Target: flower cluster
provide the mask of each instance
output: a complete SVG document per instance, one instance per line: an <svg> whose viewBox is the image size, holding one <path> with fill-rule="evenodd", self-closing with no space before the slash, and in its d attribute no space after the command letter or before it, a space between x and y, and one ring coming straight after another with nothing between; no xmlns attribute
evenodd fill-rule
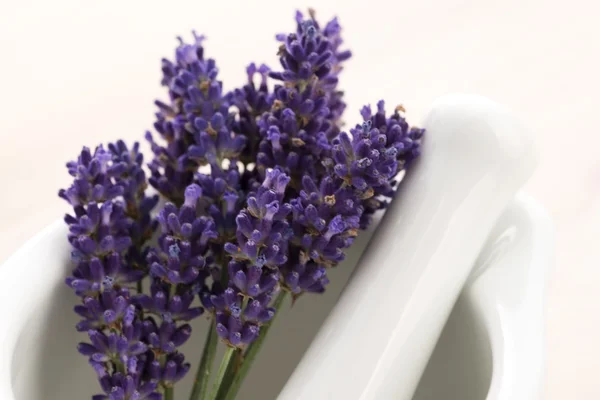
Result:
<svg viewBox="0 0 600 400"><path fill-rule="evenodd" d="M76 329L89 335L89 342L78 346L96 371L105 394L95 398L172 400L172 388L191 368L179 349L193 334L189 322L205 313L213 322L218 336L243 363L243 351L266 330L286 292L296 299L305 293L322 293L329 282L327 271L344 260L345 253L361 229L367 228L375 211L385 208L397 187L396 177L419 155L423 130L409 126L404 117L404 108L399 106L389 115L382 100L373 111L369 105L361 109L362 122L343 132L341 118L346 106L343 92L338 89L339 75L351 52L342 48L341 28L336 17L322 27L311 9L307 18L298 11L295 32L277 35L281 71L252 63L247 68L247 84L230 92L224 92L215 61L204 57L203 36L195 35L191 45L180 39L173 60L162 60L162 85L168 89L169 102L158 101L154 127L158 137L146 133L153 153L148 181L142 167L143 159L137 143L130 149L121 141L94 150L84 149L77 160L66 164L74 184L58 194L73 206L74 214L66 216L75 269L66 282L83 300L74 310L82 317ZM146 195L147 182L168 200L153 219L150 214L159 198ZM147 245L158 225L161 229L154 246ZM143 293L141 280L149 277L148 292ZM226 364L220 371L234 370Z"/></svg>
<svg viewBox="0 0 600 400"><path fill-rule="evenodd" d="M84 148L76 161L68 162L67 167L74 180L70 187L59 192L59 196L67 200L74 210L74 215L66 215L65 220L69 227L69 241L73 247L72 258L76 266L71 276L65 281L83 300L74 310L83 318L76 326L79 331L87 332L91 343L81 343L78 351L87 356L97 373L106 395L94 397L115 399L122 398L159 399L158 380L147 374L144 366L152 363L144 337L140 315L132 300L133 285L140 282L148 273L144 259L147 250L146 241L151 237L155 224L151 221L150 212L159 198L146 196L146 178L142 167L143 159L136 144L129 150L123 141L108 145L108 150L100 146L92 153L88 148Z"/></svg>
<svg viewBox="0 0 600 400"><path fill-rule="evenodd" d="M329 156L322 159L327 171L318 181L305 174L302 179L302 187L298 196L290 201L293 208L292 224L294 231L292 243L297 255L293 264L287 266L284 276L286 285L292 293L297 295L304 291L322 291L327 281L325 268L334 266L344 259L344 250L352 244L359 230L367 227L374 212L386 206L386 199L393 195L396 183L394 179L400 170L404 168L419 154L420 140L423 134L423 129L410 128L397 109L391 117L386 117L382 100L373 116L369 107L363 109L364 122L348 132L343 132L331 141Z"/></svg>
<svg viewBox="0 0 600 400"><path fill-rule="evenodd" d="M373 213L386 205L386 199L392 196L396 183L393 179L418 155L423 130L409 127L401 113L402 107L397 108L391 116L386 116L383 101L379 102L375 115L367 105L361 112L364 122L348 132L340 132L340 117L345 107L341 92L337 88L339 72L351 53L342 49L341 27L335 18L321 28L311 9L308 20L300 13L296 14L297 29L294 33L277 35L277 39L282 42L279 55L283 71L270 71L269 77L284 82L274 88L271 108L259 117L258 126L261 137L256 158L259 172L263 172L270 168L280 169L291 176L290 189L285 193L284 201L293 207L288 222L293 233L287 248L287 262L280 267L280 279L284 289L298 296L304 292L322 292L328 282L326 270L344 260L344 250L352 244L359 230L367 227Z"/></svg>

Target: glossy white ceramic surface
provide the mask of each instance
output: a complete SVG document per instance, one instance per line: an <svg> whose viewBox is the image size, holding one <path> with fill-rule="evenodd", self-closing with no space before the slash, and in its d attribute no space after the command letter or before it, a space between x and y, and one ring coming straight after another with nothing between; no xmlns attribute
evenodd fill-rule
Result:
<svg viewBox="0 0 600 400"><path fill-rule="evenodd" d="M511 113L495 103L482 97L458 94L445 96L436 101L423 124L427 131L423 147L423 155L401 185L399 198L391 204L337 304L281 394L280 400L308 398L317 394L324 399L410 399L446 320L488 235L501 212L532 173L535 165L532 139ZM339 374L340 369L348 369L348 374Z"/></svg>
<svg viewBox="0 0 600 400"><path fill-rule="evenodd" d="M545 362L544 347L545 342L544 323L547 282L554 265L554 235L551 219L543 208L531 198L520 193L503 212L491 233L451 314L417 389L414 400L536 400L541 398Z"/></svg>

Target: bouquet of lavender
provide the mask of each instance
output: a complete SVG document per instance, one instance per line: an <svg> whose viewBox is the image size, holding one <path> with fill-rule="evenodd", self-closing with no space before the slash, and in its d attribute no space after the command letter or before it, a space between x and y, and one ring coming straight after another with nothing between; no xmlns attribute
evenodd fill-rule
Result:
<svg viewBox="0 0 600 400"><path fill-rule="evenodd" d="M423 129L408 127L401 105L387 116L382 100L373 111L368 105L361 110L362 122L347 132L341 131L341 117L346 106L338 86L338 76L351 52L342 49L341 29L336 18L321 27L311 10L307 19L298 11L296 32L278 35L281 71L251 64L247 67L248 83L242 87L225 93L215 61L204 56L203 37L195 34L192 44L180 40L173 60L162 60L163 84L169 91L169 103L158 101L154 134L145 134L153 153L147 177L138 143L130 147L121 141L91 150L85 147L77 159L66 165L74 179L72 185L58 194L72 205L74 214L66 216L75 269L66 282L82 300L74 309L82 318L76 327L90 338L77 347L97 373L103 394L91 397L95 400L173 400L176 383L190 370L190 364L178 349L193 334L188 321L206 314L211 324L190 399L234 399L286 295L296 300L306 293L323 293L328 283L327 272L344 259L344 253L377 210L385 208L396 187L395 177L418 156ZM213 371L213 359L219 342L227 348L219 367ZM155 214L160 195L150 193L148 182L168 202Z"/></svg>

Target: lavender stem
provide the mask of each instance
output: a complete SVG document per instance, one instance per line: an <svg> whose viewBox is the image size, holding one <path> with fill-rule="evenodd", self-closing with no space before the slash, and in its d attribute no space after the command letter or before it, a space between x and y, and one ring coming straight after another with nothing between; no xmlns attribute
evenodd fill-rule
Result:
<svg viewBox="0 0 600 400"><path fill-rule="evenodd" d="M216 400L221 390L221 385L227 382L227 373L230 369L231 365L230 364L235 361L235 357L237 350L236 348L228 346L222 360L215 380L211 394L209 397L210 400Z"/></svg>
<svg viewBox="0 0 600 400"><path fill-rule="evenodd" d="M165 389L164 396L164 400L174 400L174 388L172 387L166 387Z"/></svg>
<svg viewBox="0 0 600 400"><path fill-rule="evenodd" d="M208 383L217 345L217 337L214 319L209 326L208 335L205 342L203 351L196 375L190 398L190 400L205 400L208 386Z"/></svg>

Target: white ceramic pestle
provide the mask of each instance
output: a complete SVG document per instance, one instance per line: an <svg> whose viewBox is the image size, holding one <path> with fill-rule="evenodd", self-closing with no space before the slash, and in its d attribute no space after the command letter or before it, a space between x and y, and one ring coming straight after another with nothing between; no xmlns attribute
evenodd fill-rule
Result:
<svg viewBox="0 0 600 400"><path fill-rule="evenodd" d="M533 172L535 165L533 140L513 115L497 104L485 98L471 95L454 94L442 97L434 103L423 125L426 129L422 155L401 185L398 198L391 205L361 259L356 270L336 305L279 396L279 400L315 399L410 400L441 331L485 241L501 212Z"/></svg>

